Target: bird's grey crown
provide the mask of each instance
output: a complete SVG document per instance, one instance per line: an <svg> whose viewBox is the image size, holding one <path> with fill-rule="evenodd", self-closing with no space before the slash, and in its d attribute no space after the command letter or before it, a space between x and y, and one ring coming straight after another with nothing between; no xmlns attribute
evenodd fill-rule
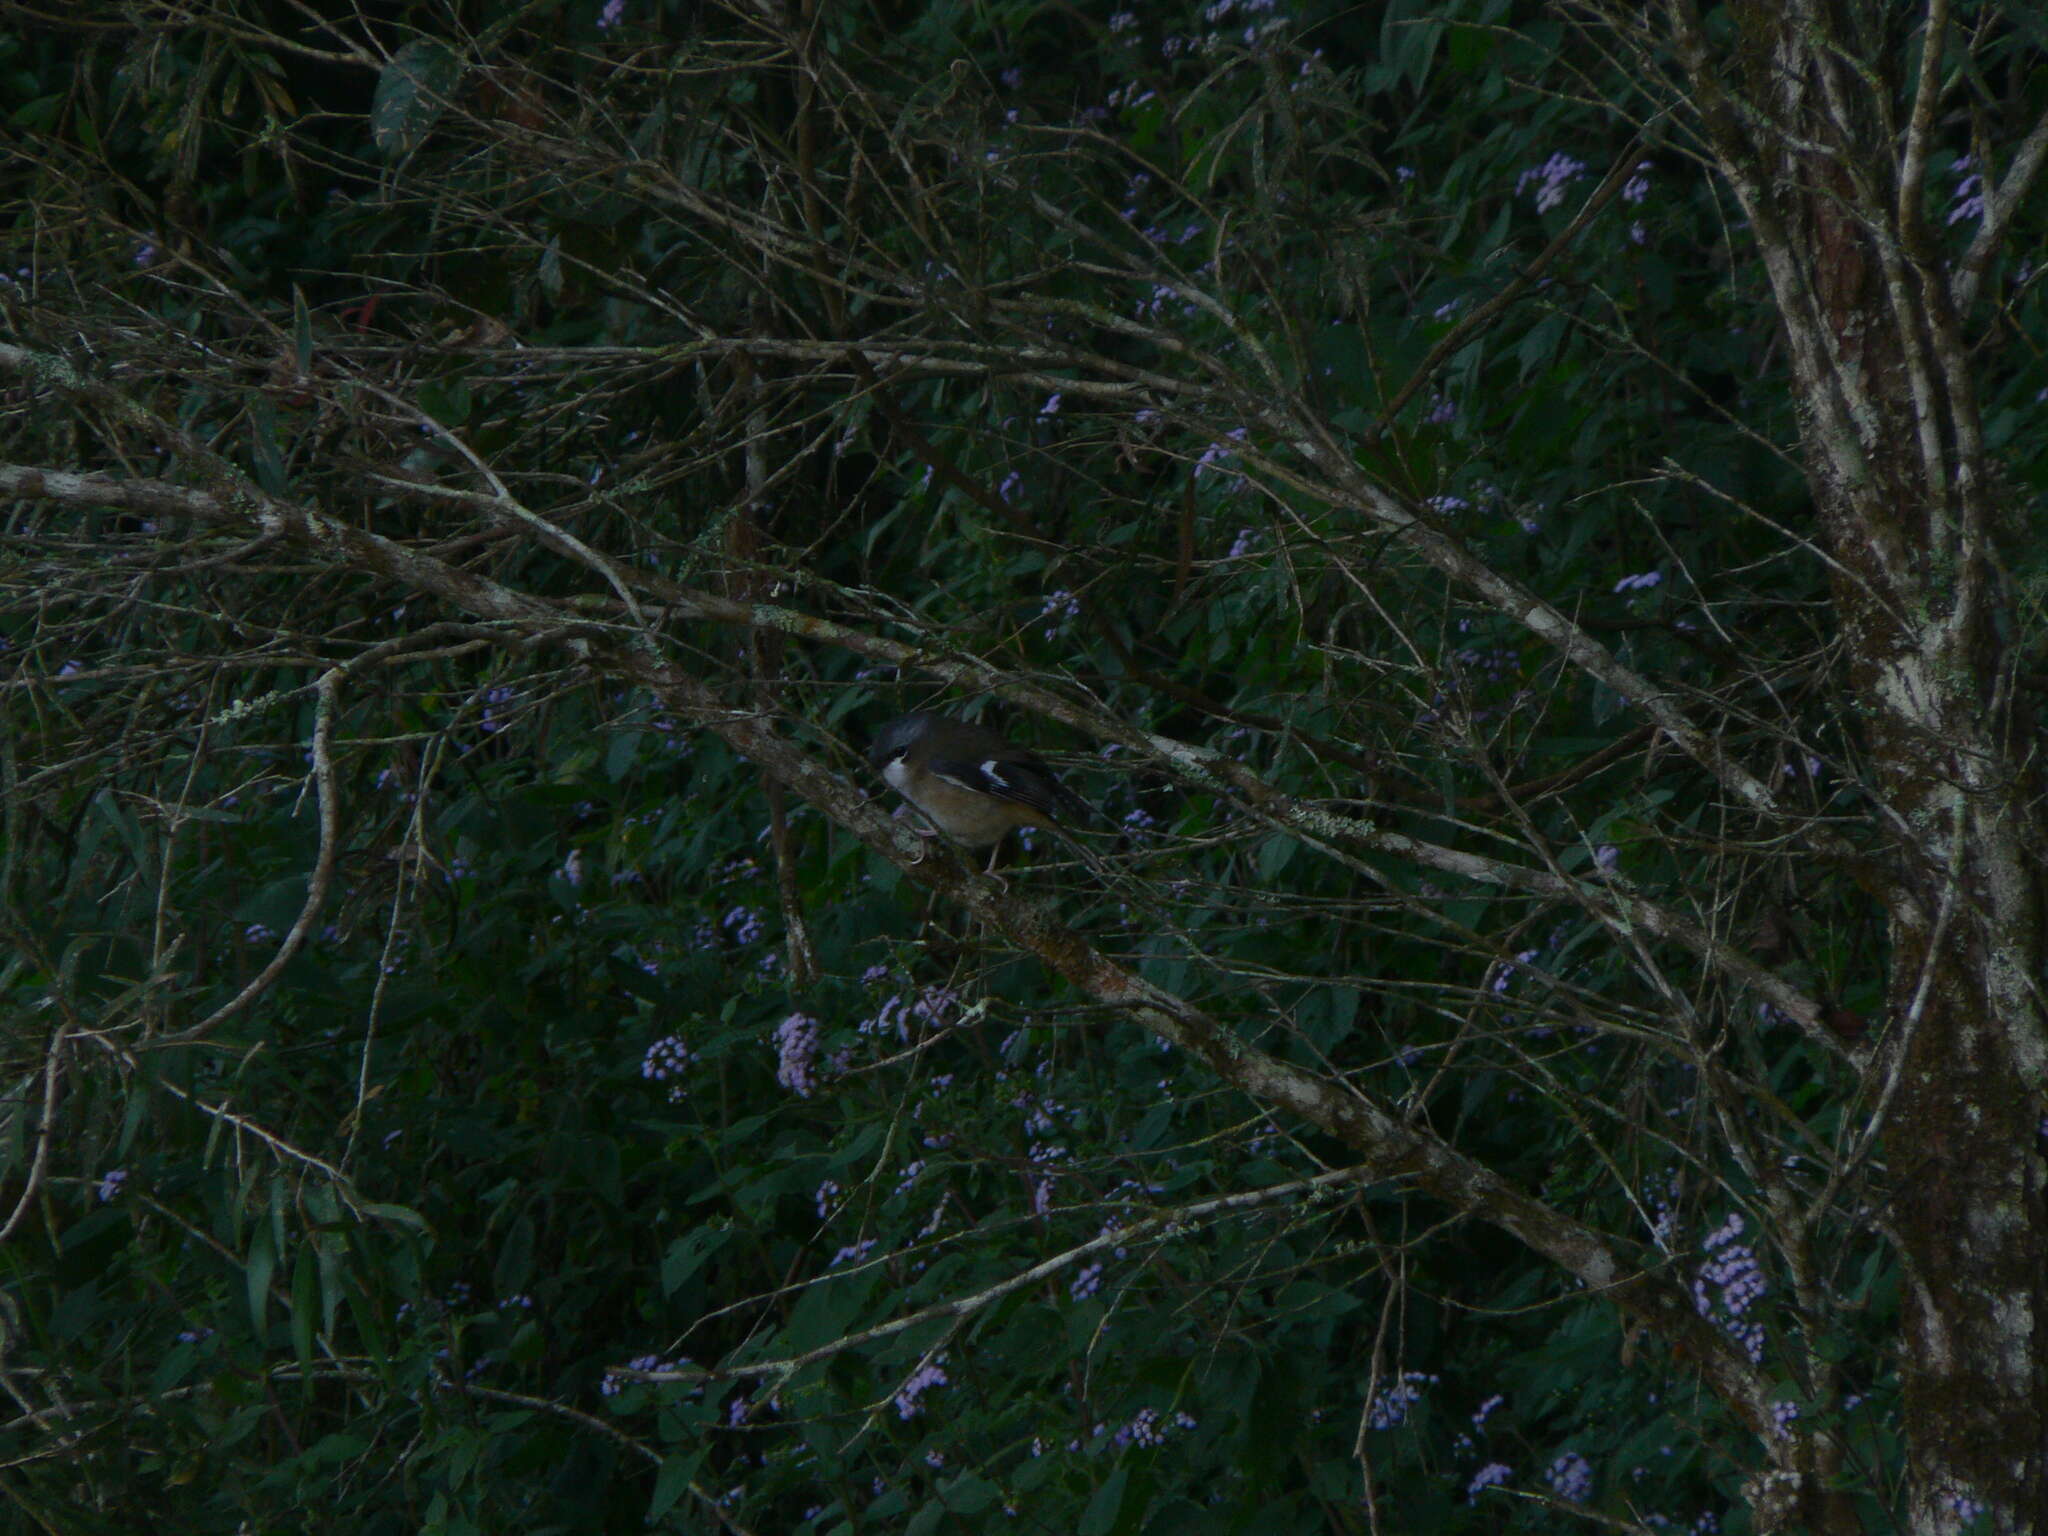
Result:
<svg viewBox="0 0 2048 1536"><path fill-rule="evenodd" d="M879 766L900 758L929 727L936 717L928 712L915 712L888 722L877 734L868 754L870 764Z"/></svg>

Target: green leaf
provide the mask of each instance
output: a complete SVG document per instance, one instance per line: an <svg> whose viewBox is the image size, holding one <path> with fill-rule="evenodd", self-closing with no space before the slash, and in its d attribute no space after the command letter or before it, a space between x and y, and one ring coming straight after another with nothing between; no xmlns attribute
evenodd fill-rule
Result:
<svg viewBox="0 0 2048 1536"><path fill-rule="evenodd" d="M1277 833L1270 836L1262 843L1258 857L1258 871L1261 881L1268 882L1274 881L1293 859L1300 846L1298 840L1286 834Z"/></svg>
<svg viewBox="0 0 2048 1536"><path fill-rule="evenodd" d="M257 397L250 400L248 406L251 451L255 480L264 491L273 496L286 496L290 488L275 410L267 399Z"/></svg>
<svg viewBox="0 0 2048 1536"><path fill-rule="evenodd" d="M293 288L294 342L298 370L302 374L311 373L314 345L310 310L306 302L302 288L295 284Z"/></svg>
<svg viewBox="0 0 2048 1536"><path fill-rule="evenodd" d="M704 1448L693 1451L672 1454L664 1458L658 1474L646 1517L647 1523L652 1524L661 1519L688 1491L705 1456Z"/></svg>
<svg viewBox="0 0 2048 1536"><path fill-rule="evenodd" d="M253 1223L249 1249L244 1262L246 1298L253 1331L260 1344L265 1334L269 1286L275 1270L278 1258L268 1223L260 1222Z"/></svg>
<svg viewBox="0 0 2048 1536"><path fill-rule="evenodd" d="M1128 1466L1120 1464L1110 1476L1101 1483L1086 1507L1076 1529L1076 1536L1107 1536L1117 1524L1129 1478Z"/></svg>
<svg viewBox="0 0 2048 1536"><path fill-rule="evenodd" d="M671 1296L714 1254L731 1240L735 1233L731 1229L706 1225L693 1228L688 1234L672 1243L663 1258L661 1269L661 1280L664 1296Z"/></svg>
<svg viewBox="0 0 2048 1536"><path fill-rule="evenodd" d="M493 1273L493 1286L498 1296L504 1297L525 1291L533 1274L535 1235L533 1221L523 1213L511 1223L500 1251Z"/></svg>
<svg viewBox="0 0 2048 1536"><path fill-rule="evenodd" d="M294 1350L305 1382L310 1390L316 1315L320 1306L320 1280L313 1242L300 1243L295 1263L290 1310L290 1325Z"/></svg>
<svg viewBox="0 0 2048 1536"><path fill-rule="evenodd" d="M380 74L371 104L370 127L373 143L388 159L397 160L421 144L448 104L449 93L459 73L459 59L446 45L425 37L406 44L395 53Z"/></svg>
<svg viewBox="0 0 2048 1536"><path fill-rule="evenodd" d="M431 1231L430 1223L418 1212L407 1206L384 1202L365 1202L359 1208L363 1214L398 1225L402 1225L423 1233Z"/></svg>
<svg viewBox="0 0 2048 1536"><path fill-rule="evenodd" d="M971 1472L964 1472L941 1489L940 1502L947 1512L961 1515L974 1514L988 1508L996 1502L1000 1495L1000 1489L994 1484Z"/></svg>

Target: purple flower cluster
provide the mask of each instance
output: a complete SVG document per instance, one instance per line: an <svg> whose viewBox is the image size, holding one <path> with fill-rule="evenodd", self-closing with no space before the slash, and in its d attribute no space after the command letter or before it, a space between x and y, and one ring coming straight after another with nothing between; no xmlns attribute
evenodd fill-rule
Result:
<svg viewBox="0 0 2048 1536"><path fill-rule="evenodd" d="M692 1363L690 1357L682 1356L672 1361L664 1361L657 1354L647 1354L631 1358L624 1369L630 1371L674 1371ZM617 1396L629 1383L628 1378L619 1374L616 1369L607 1369L600 1383L600 1393L606 1397Z"/></svg>
<svg viewBox="0 0 2048 1536"><path fill-rule="evenodd" d="M1697 1314L1715 1320L1722 1330L1743 1347L1752 1362L1762 1362L1765 1334L1762 1323L1745 1318L1751 1307L1768 1292L1769 1286L1752 1246L1735 1241L1746 1228L1740 1213L1733 1213L1726 1222L1703 1240L1703 1248L1710 1256L1700 1265L1692 1286Z"/></svg>
<svg viewBox="0 0 2048 1536"><path fill-rule="evenodd" d="M1546 1471L1545 1476L1553 1490L1559 1497L1578 1503L1586 1502L1591 1496L1593 1484L1593 1470L1584 1457L1575 1452L1566 1452L1555 1459Z"/></svg>
<svg viewBox="0 0 2048 1536"><path fill-rule="evenodd" d="M684 1095L683 1084L679 1081L690 1064L696 1060L696 1054L689 1049L680 1035L668 1035L652 1043L644 1053L641 1068L642 1077L651 1081L669 1083L668 1097L670 1102L680 1102Z"/></svg>
<svg viewBox="0 0 2048 1536"><path fill-rule="evenodd" d="M1079 600L1067 589L1059 589L1049 595L1039 617L1048 621L1042 632L1047 640L1056 639L1081 612Z"/></svg>
<svg viewBox="0 0 2048 1536"><path fill-rule="evenodd" d="M800 1012L787 1017L776 1029L774 1038L778 1049L777 1082L801 1097L809 1097L816 1088L815 1059L819 1048L820 1028L816 1021Z"/></svg>
<svg viewBox="0 0 2048 1536"><path fill-rule="evenodd" d="M913 1038L913 1023L919 1026L918 1033L946 1028L958 1006L958 995L948 987L925 987L912 996L897 994L886 999L874 1016L859 1023L856 1028L863 1034L885 1033L893 1029L900 1039L907 1043Z"/></svg>
<svg viewBox="0 0 2048 1536"><path fill-rule="evenodd" d="M1532 949L1520 952L1515 956L1516 964L1503 966L1494 977L1491 989L1497 994L1505 993L1520 966L1528 965L1539 957L1540 951Z"/></svg>
<svg viewBox="0 0 2048 1536"><path fill-rule="evenodd" d="M1011 1099L1011 1106L1023 1112L1025 1133L1036 1136L1054 1133L1057 1129L1057 1117L1063 1113L1063 1107L1056 1101L1025 1090Z"/></svg>
<svg viewBox="0 0 2048 1536"><path fill-rule="evenodd" d="M1199 478L1213 472L1223 470L1236 462L1236 448L1246 440L1249 429L1240 426L1225 434L1223 438L1212 441L1198 458L1194 474Z"/></svg>
<svg viewBox="0 0 2048 1536"><path fill-rule="evenodd" d="M1953 163L1952 170L1957 177L1952 204L1945 222L1950 226L1968 219L1981 219L1985 211L1985 197L1982 177L1972 171L1972 157L1964 154Z"/></svg>
<svg viewBox="0 0 2048 1536"><path fill-rule="evenodd" d="M518 697L517 690L507 685L495 685L484 691L481 728L485 733L494 734L505 729L505 718L501 712L505 706L515 703Z"/></svg>
<svg viewBox="0 0 2048 1536"><path fill-rule="evenodd" d="M1439 1379L1437 1375L1418 1372L1405 1372L1393 1383L1378 1392L1369 1407L1367 1421L1371 1428L1381 1430L1396 1427L1405 1422L1411 1407L1421 1400L1423 1386L1435 1384Z"/></svg>
<svg viewBox="0 0 2048 1536"><path fill-rule="evenodd" d="M943 1367L946 1356L943 1354L920 1366L905 1382L895 1395L894 1402L900 1418L906 1420L917 1417L923 1410L923 1395L933 1388L948 1385L949 1378Z"/></svg>
<svg viewBox="0 0 2048 1536"><path fill-rule="evenodd" d="M1505 1483L1511 1474L1511 1469L1506 1463L1490 1462L1479 1469L1473 1476L1467 1486L1467 1502L1476 1502L1477 1495L1486 1488Z"/></svg>
<svg viewBox="0 0 2048 1536"><path fill-rule="evenodd" d="M839 1248L828 1262L827 1268L837 1267L843 1263L861 1263L872 1251L876 1245L877 1239L867 1238Z"/></svg>
<svg viewBox="0 0 2048 1536"><path fill-rule="evenodd" d="M1515 190L1519 196L1535 182L1534 196L1537 213L1547 212L1562 202L1570 184L1586 174L1586 164L1562 152L1553 154L1542 166L1525 171L1518 177Z"/></svg>

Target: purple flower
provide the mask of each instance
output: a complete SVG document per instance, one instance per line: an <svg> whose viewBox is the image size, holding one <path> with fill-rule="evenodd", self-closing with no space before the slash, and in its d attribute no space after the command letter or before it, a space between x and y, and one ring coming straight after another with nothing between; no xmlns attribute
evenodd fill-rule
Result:
<svg viewBox="0 0 2048 1536"><path fill-rule="evenodd" d="M617 1395L627 1384L627 1378L608 1368L600 1383L600 1391L603 1396L609 1397ZM624 1369L632 1371L654 1371L666 1368L658 1355L646 1354L630 1359Z"/></svg>
<svg viewBox="0 0 2048 1536"><path fill-rule="evenodd" d="M1079 616L1080 606L1077 598L1067 589L1059 589L1048 596L1039 617L1052 620L1043 628L1046 639L1056 638L1064 629L1067 624Z"/></svg>
<svg viewBox="0 0 2048 1536"><path fill-rule="evenodd" d="M1746 1319L1747 1312L1769 1291L1769 1284L1752 1246L1734 1241L1745 1230L1742 1216L1736 1212L1718 1229L1703 1240L1703 1247L1710 1256L1699 1266L1692 1286L1697 1314L1711 1319L1744 1348L1752 1362L1762 1361L1765 1333L1761 1323Z"/></svg>
<svg viewBox="0 0 2048 1536"><path fill-rule="evenodd" d="M1965 155L1958 158L1951 167L1958 177L1954 191L1952 205L1945 222L1951 226L1966 219L1981 219L1986 209L1982 177L1968 173L1972 164L1971 156Z"/></svg>
<svg viewBox="0 0 2048 1536"><path fill-rule="evenodd" d="M1570 183L1586 174L1585 163L1563 153L1555 153L1540 167L1523 172L1516 182L1517 196L1525 190L1533 180L1537 185L1534 195L1537 213L1547 212L1561 203Z"/></svg>
<svg viewBox="0 0 2048 1536"><path fill-rule="evenodd" d="M1240 444L1247 438L1247 428L1239 427L1228 432L1223 438L1212 441L1199 457L1195 471L1198 477L1224 466L1235 462L1236 456L1233 445Z"/></svg>
<svg viewBox="0 0 2048 1536"><path fill-rule="evenodd" d="M876 1246L876 1239L870 1238L860 1240L853 1244L842 1246L827 1263L828 1268L836 1267L843 1263L861 1263Z"/></svg>
<svg viewBox="0 0 2048 1536"><path fill-rule="evenodd" d="M683 1084L679 1081L689 1064L696 1060L695 1052L689 1051L681 1035L668 1035L652 1043L643 1054L641 1074L645 1080L669 1083L668 1098L670 1102L681 1102L685 1095Z"/></svg>
<svg viewBox="0 0 2048 1536"><path fill-rule="evenodd" d="M778 1048L777 1081L800 1097L810 1097L815 1087L814 1067L821 1029L816 1021L801 1013L793 1013L777 1026L774 1037Z"/></svg>
<svg viewBox="0 0 2048 1536"><path fill-rule="evenodd" d="M1566 1452L1555 1459L1544 1474L1551 1487L1561 1498L1580 1503L1586 1502L1591 1495L1593 1482L1593 1470L1584 1457L1575 1452Z"/></svg>
<svg viewBox="0 0 2048 1536"><path fill-rule="evenodd" d="M1115 1433L1114 1442L1121 1446L1153 1447L1164 1443L1166 1432L1158 1410L1148 1407L1142 1409L1125 1425Z"/></svg>
<svg viewBox="0 0 2048 1536"><path fill-rule="evenodd" d="M1504 1483L1511 1474L1511 1468L1505 1463L1493 1462L1480 1468L1471 1479L1467 1487L1468 1502L1476 1502L1477 1494L1486 1488Z"/></svg>
<svg viewBox="0 0 2048 1536"><path fill-rule="evenodd" d="M945 1029L958 1005L957 995L950 988L926 987L911 999L899 994L886 999L875 1015L855 1026L861 1034L884 1033L893 1028L901 1040L911 1041L913 1022L920 1027L920 1032Z"/></svg>
<svg viewBox="0 0 2048 1536"><path fill-rule="evenodd" d="M924 1394L933 1388L948 1385L949 1378L943 1367L946 1356L942 1354L935 1359L920 1366L896 1393L894 1401L900 1418L906 1420L917 1417L922 1411Z"/></svg>
<svg viewBox="0 0 2048 1536"><path fill-rule="evenodd" d="M1423 1386L1437 1383L1439 1378L1431 1373L1409 1372L1402 1374L1394 1383L1380 1390L1369 1407L1367 1421L1372 1429L1390 1429L1404 1422L1411 1407L1421 1399Z"/></svg>
<svg viewBox="0 0 2048 1536"><path fill-rule="evenodd" d="M1492 990L1496 993L1505 993L1519 966L1528 965L1539 957L1540 951L1532 949L1519 952L1515 957L1516 965L1503 966L1493 981Z"/></svg>

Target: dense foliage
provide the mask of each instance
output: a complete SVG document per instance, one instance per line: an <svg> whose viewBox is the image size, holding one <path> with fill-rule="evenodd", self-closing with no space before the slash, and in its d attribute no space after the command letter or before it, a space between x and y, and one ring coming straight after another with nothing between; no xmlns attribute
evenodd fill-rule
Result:
<svg viewBox="0 0 2048 1536"><path fill-rule="evenodd" d="M1086 5L389 4L327 20L258 0L77 21L9 8L6 459L165 486L155 499L12 480L0 555L6 1175L0 1481L26 1529L211 1531L1304 1532L1759 1528L1774 1437L1824 1436L1842 1503L1876 1531L1900 1509L1899 1259L1886 1240L1885 1101L1856 1066L1896 1020L1878 874L1901 835L1885 811L1798 443L1803 413L1764 267L1639 17L1494 0ZM883 719L928 704L994 721L1054 757L1103 826L1049 835L987 885L818 797L824 775L878 791L859 754ZM2039 282L2002 255L1988 269L1976 360L1984 439L2000 465L2010 671L2035 686L2047 372ZM1985 191L2045 103L2029 25L1966 5L1923 196L1947 261L1970 249ZM1498 1185L1380 1156L1217 1069L1224 1055L1329 1083ZM1203 1010L1230 1044L1181 1046L1061 945ZM1890 91L1912 80L1920 22L1902 8L1849 50ZM1628 1264L1636 1314L1567 1259L1585 1231ZM752 744L764 726L820 776L796 781ZM1713 45L1741 54L1740 13L1711 13Z"/></svg>

